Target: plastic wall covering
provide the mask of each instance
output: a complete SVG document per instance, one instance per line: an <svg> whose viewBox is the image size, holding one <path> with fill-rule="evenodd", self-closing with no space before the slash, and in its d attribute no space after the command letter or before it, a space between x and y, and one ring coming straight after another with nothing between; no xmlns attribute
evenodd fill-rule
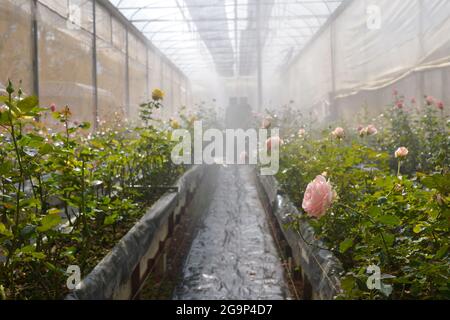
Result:
<svg viewBox="0 0 450 320"><path fill-rule="evenodd" d="M39 3L38 8L39 52L39 76L40 90L39 94L42 107L53 103L61 107L67 105L71 108L74 120L94 122L94 103L93 66L92 61L93 49L92 21L85 20L80 23L68 21L59 15L54 13L48 8ZM92 5L87 2L82 7L83 16L92 14Z"/></svg>
<svg viewBox="0 0 450 320"><path fill-rule="evenodd" d="M161 116L170 117L181 107L181 100L172 90L180 91L181 82L189 82L180 71L171 65L161 53L145 44L130 28L127 35L127 26L121 22L110 12L97 2L96 7L96 52L94 56L94 13L92 0L38 0L36 13L38 36L38 74L35 82L33 63L33 0L0 0L0 92L4 90L8 78L17 83L22 80L22 86L26 93L33 94L33 88L39 84L39 96L43 107L53 103L61 108L66 105L70 105L75 120L95 122L96 114L99 121L109 121L114 118L135 120L139 118L138 108L141 103L146 101L154 88L161 87L166 91L166 109ZM177 82L172 84L172 74L176 75ZM97 104L95 97L96 91L98 99ZM98 71L95 75L94 65Z"/></svg>
<svg viewBox="0 0 450 320"><path fill-rule="evenodd" d="M148 92L147 87L148 83L146 61L146 56L147 54L145 46L135 37L133 35L129 35L129 72L130 94L130 114L132 120L137 120L139 116L139 105L148 99Z"/></svg>
<svg viewBox="0 0 450 320"><path fill-rule="evenodd" d="M119 23L101 6L97 5L97 15L96 20L97 30L97 74L99 117L101 121L110 121L117 117L118 118L126 117L126 111L125 106L127 105L126 96L126 88L124 84L126 81L126 50L125 46L126 32L124 27Z"/></svg>
<svg viewBox="0 0 450 320"><path fill-rule="evenodd" d="M173 111L171 107L173 102L173 98L172 83L173 77L172 72L169 67L167 63L162 63L162 86L163 90L167 93L165 100L167 104L169 107L162 111L165 116L167 116L173 113Z"/></svg>
<svg viewBox="0 0 450 320"><path fill-rule="evenodd" d="M33 89L33 83L32 64L32 55L31 0L0 0L0 76L0 93L4 91L8 78L17 83L22 80L23 89L28 93L31 93Z"/></svg>
<svg viewBox="0 0 450 320"><path fill-rule="evenodd" d="M450 0L354 0L328 24L320 35L314 39L291 65L283 78L283 87L288 89L288 94L284 95L281 102L286 103L293 99L297 107L307 109L312 108L319 118L351 118L365 104L374 114L391 101L393 88L409 97L415 97L419 100L425 94L434 96L443 100L448 105L450 101L449 83L450 75L450 38L448 34L450 27ZM381 25L379 29L369 28L367 8L373 4L380 8Z"/></svg>

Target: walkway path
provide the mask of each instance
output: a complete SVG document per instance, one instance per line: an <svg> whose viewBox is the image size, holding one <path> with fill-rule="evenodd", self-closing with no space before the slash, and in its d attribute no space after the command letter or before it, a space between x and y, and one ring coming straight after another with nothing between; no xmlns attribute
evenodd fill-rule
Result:
<svg viewBox="0 0 450 320"><path fill-rule="evenodd" d="M205 214L184 265L183 278L175 293L174 299L201 300L241 300L286 299L290 297L289 290L284 278L284 270L268 225L266 215L258 196L251 167L241 166L233 166L227 168L221 167L219 175L217 188L212 197L211 205Z"/></svg>

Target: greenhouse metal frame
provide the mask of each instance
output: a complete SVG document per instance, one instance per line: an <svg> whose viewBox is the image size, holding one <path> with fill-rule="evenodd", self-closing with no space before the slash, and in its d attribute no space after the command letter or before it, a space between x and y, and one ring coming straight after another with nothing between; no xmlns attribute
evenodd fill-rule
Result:
<svg viewBox="0 0 450 320"><path fill-rule="evenodd" d="M292 307L290 316L304 310L300 300L450 300L450 0L0 0L0 307L5 300L167 300L178 316L215 314L276 316Z"/></svg>

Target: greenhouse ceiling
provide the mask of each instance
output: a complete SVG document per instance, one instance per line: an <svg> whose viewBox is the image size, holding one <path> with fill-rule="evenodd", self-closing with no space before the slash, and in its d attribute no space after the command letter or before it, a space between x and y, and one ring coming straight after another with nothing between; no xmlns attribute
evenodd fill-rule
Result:
<svg viewBox="0 0 450 320"><path fill-rule="evenodd" d="M193 77L206 69L217 72L222 77L250 76L254 74L260 60L263 70L276 71L296 56L327 21L332 13L346 0L110 0L124 15L188 76Z"/></svg>

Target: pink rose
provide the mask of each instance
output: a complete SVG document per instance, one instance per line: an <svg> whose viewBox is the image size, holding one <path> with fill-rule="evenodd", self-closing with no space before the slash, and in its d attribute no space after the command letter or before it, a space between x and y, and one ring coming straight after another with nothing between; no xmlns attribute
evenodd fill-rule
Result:
<svg viewBox="0 0 450 320"><path fill-rule="evenodd" d="M407 157L409 153L409 150L408 149L404 147L400 147L395 153L395 158L403 159Z"/></svg>
<svg viewBox="0 0 450 320"><path fill-rule="evenodd" d="M335 129L332 133L333 136L338 139L344 139L345 137L345 130L343 128L339 127Z"/></svg>
<svg viewBox="0 0 450 320"><path fill-rule="evenodd" d="M367 130L367 134L370 135L376 135L378 132L377 128L373 125L369 125L366 130Z"/></svg>
<svg viewBox="0 0 450 320"><path fill-rule="evenodd" d="M431 96L427 96L426 99L426 104L429 106L433 105L435 103L435 99Z"/></svg>
<svg viewBox="0 0 450 320"><path fill-rule="evenodd" d="M404 105L404 101L403 100L399 100L396 104L396 107L400 109L403 109Z"/></svg>
<svg viewBox="0 0 450 320"><path fill-rule="evenodd" d="M56 112L57 106L56 108L56 103L55 105L54 103L50 105L50 109L52 113L53 111L53 113Z"/></svg>
<svg viewBox="0 0 450 320"><path fill-rule="evenodd" d="M360 137L364 137L364 136L368 135L367 128L362 128L359 132Z"/></svg>
<svg viewBox="0 0 450 320"><path fill-rule="evenodd" d="M272 118L268 117L267 117L263 120L262 127L262 128L267 129L269 129L271 127L272 123Z"/></svg>
<svg viewBox="0 0 450 320"><path fill-rule="evenodd" d="M305 193L302 206L305 211L310 217L319 218L325 215L327 211L331 206L336 197L336 194L333 190L331 185L324 176L320 175L315 178L315 180L308 185Z"/></svg>
<svg viewBox="0 0 450 320"><path fill-rule="evenodd" d="M306 130L302 128L303 129L300 129L298 133L299 137L302 137L306 135Z"/></svg>
<svg viewBox="0 0 450 320"><path fill-rule="evenodd" d="M272 150L276 150L279 149L280 146L283 145L284 141L278 137L271 137L266 141L267 149L270 153Z"/></svg>
<svg viewBox="0 0 450 320"><path fill-rule="evenodd" d="M443 101L439 101L437 104L437 106L440 110L444 110L444 105Z"/></svg>

